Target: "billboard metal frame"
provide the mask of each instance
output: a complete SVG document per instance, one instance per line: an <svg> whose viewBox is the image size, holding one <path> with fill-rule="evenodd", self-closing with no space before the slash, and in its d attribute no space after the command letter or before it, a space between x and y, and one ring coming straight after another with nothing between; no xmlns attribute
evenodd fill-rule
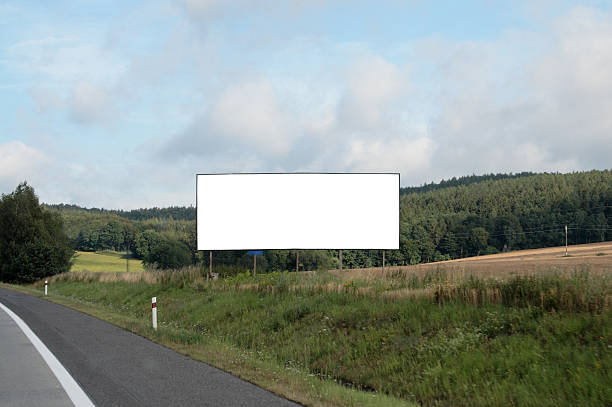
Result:
<svg viewBox="0 0 612 407"><path fill-rule="evenodd" d="M400 205L401 197L400 191L401 187L401 174L398 172L367 172L353 173L331 172L287 172L283 173L275 172L238 173L233 172L231 173L195 173L196 195L196 247L198 246L197 242L198 232L198 176L205 176L212 175L216 176L233 175L316 175L397 175L398 179L398 201L397 205L398 221L398 228L399 226ZM340 247L334 248L327 247L311 248L289 247L291 248L271 249L265 249L268 250L343 250ZM254 250L259 250L259 248L229 249L198 249L198 251L223 251ZM353 250L395 250L393 249L385 249L362 248ZM399 246L399 229L398 231L398 248Z"/></svg>

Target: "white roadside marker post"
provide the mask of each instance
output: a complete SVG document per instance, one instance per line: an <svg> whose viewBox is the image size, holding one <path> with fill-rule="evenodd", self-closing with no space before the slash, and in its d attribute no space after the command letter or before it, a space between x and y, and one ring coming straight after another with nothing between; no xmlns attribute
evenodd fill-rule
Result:
<svg viewBox="0 0 612 407"><path fill-rule="evenodd" d="M48 293L48 280L45 280L44 289L44 293L46 297Z"/></svg>
<svg viewBox="0 0 612 407"><path fill-rule="evenodd" d="M156 301L156 297L152 297L152 325L154 329L157 329L157 312Z"/></svg>

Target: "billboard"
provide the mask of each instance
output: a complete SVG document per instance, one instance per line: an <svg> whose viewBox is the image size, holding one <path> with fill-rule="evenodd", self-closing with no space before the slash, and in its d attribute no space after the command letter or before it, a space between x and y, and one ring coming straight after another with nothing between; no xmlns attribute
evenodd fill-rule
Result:
<svg viewBox="0 0 612 407"><path fill-rule="evenodd" d="M399 174L361 173L287 173L283 174L198 174L196 179L197 233L197 250L310 249L399 249L399 199L400 179Z"/></svg>

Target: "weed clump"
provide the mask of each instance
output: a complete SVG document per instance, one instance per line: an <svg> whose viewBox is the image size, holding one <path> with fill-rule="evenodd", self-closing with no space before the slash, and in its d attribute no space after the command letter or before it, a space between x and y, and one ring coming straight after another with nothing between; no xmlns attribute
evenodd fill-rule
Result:
<svg viewBox="0 0 612 407"><path fill-rule="evenodd" d="M521 275L513 277L508 280L480 279L472 276L466 280L456 285L448 284L438 284L434 293L434 301L440 305L450 301L461 301L475 305L495 304L499 303L507 307L538 307L546 311L559 311L600 313L610 309L612 298L612 280L607 276L592 277L588 272L575 272L569 275L557 274L541 276L530 275L526 276Z"/></svg>

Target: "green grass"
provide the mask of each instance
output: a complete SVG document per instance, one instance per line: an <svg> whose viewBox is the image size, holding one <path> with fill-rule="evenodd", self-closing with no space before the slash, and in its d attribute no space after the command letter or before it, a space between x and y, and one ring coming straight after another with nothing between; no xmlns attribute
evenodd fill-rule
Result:
<svg viewBox="0 0 612 407"><path fill-rule="evenodd" d="M99 274L63 275L52 278L51 289L57 299L87 306L106 314L106 318L166 345L232 372L279 393L310 405L388 405L417 404L427 406L605 406L612 404L612 325L610 276L581 273L566 275L518 276L506 281L470 277L455 282L442 272L432 272L421 276L397 274L380 281L342 280L330 273L274 273L253 278L245 274L212 283L203 280L197 269L191 270L144 275L142 280L122 281L122 275L103 283ZM151 296L157 296L159 331L149 329ZM405 289L421 292L417 295L390 295Z"/></svg>
<svg viewBox="0 0 612 407"><path fill-rule="evenodd" d="M121 253L108 251L102 252L87 252L77 251L74 258L74 263L70 271L114 272L122 272L126 271L126 253ZM137 271L143 271L143 267L142 260L131 258L129 260L129 268L130 272Z"/></svg>

